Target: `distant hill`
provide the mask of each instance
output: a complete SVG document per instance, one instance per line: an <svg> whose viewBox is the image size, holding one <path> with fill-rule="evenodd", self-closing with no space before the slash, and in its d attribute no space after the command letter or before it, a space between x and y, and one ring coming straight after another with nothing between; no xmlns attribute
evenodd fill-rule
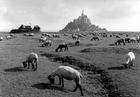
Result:
<svg viewBox="0 0 140 97"><path fill-rule="evenodd" d="M108 31L104 28L100 28L100 27L93 24L92 24L90 20L87 16L87 15L84 14L84 12L82 12L81 16L80 16L76 19L75 19L67 24L64 29L60 30L60 31L64 32L62 31Z"/></svg>

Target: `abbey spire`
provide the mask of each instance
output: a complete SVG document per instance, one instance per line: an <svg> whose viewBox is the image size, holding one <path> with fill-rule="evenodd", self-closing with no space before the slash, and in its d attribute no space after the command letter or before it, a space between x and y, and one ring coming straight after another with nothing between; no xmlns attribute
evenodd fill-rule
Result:
<svg viewBox="0 0 140 97"><path fill-rule="evenodd" d="M83 8L81 16L84 16L84 10Z"/></svg>

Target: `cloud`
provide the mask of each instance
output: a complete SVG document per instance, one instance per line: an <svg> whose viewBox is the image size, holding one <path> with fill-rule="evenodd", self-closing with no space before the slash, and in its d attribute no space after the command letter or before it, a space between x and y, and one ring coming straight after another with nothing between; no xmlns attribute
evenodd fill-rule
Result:
<svg viewBox="0 0 140 97"><path fill-rule="evenodd" d="M0 20L2 20L3 24L11 26L12 23L12 27L16 27L20 25L21 24L27 24L32 23L32 25L36 25L36 24L40 25L43 30L59 30L63 28L67 23L76 18L81 14L82 9L86 10L85 11L85 15L86 13L91 20L93 24L94 23L100 26L109 28L113 28L116 26L112 26L122 21L128 21L131 19L137 20L133 18L137 15L135 18L138 18L139 14L138 9L140 8L138 4L139 1L140 3L140 0L0 0L0 6L4 9L0 9Z"/></svg>
<svg viewBox="0 0 140 97"><path fill-rule="evenodd" d="M4 16L7 12L7 8L3 7L0 7L0 30L3 31L7 29L8 26L9 28L8 24L9 26L9 22L4 18Z"/></svg>
<svg viewBox="0 0 140 97"><path fill-rule="evenodd" d="M105 3L103 7L98 11L97 16L98 18L109 19L109 20L112 19L119 19L128 17L134 15L134 11L133 8L136 3L138 0L137 0L134 2L131 1L133 0L112 0L114 1Z"/></svg>

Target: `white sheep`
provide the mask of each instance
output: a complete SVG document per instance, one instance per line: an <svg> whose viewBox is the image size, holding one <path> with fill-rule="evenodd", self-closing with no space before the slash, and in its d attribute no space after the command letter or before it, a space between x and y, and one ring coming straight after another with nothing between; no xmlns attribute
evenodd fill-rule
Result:
<svg viewBox="0 0 140 97"><path fill-rule="evenodd" d="M134 53L130 51L126 56L126 64L125 62L126 66L124 67L129 67L129 68L134 65L135 55Z"/></svg>
<svg viewBox="0 0 140 97"><path fill-rule="evenodd" d="M47 37L41 36L40 42L45 42L47 39Z"/></svg>
<svg viewBox="0 0 140 97"><path fill-rule="evenodd" d="M57 76L59 77L59 82L60 86L62 83L62 87L64 87L64 79L70 80L74 80L76 84L76 86L74 90L72 91L75 92L76 91L78 87L79 87L81 94L83 97L83 93L81 85L81 80L82 76L80 72L68 66L60 66L57 68L58 69L53 72L53 73L48 76L48 78L50 82L50 84L53 84L54 82L54 77Z"/></svg>
<svg viewBox="0 0 140 97"><path fill-rule="evenodd" d="M32 68L35 72L37 70L38 60L39 57L38 56L36 53L33 52L31 53L27 56L27 58L23 63L24 68L26 68L26 66L29 70L31 64L32 66Z"/></svg>
<svg viewBox="0 0 140 97"><path fill-rule="evenodd" d="M0 41L4 40L3 39L2 35L1 37L0 35Z"/></svg>

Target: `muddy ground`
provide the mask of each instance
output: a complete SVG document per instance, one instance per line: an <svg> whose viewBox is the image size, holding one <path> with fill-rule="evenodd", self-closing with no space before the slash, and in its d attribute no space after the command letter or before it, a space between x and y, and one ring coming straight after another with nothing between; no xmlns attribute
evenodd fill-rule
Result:
<svg viewBox="0 0 140 97"><path fill-rule="evenodd" d="M140 93L140 76L139 78L140 70L140 65L139 67L140 59L139 61L140 53L140 48L139 50L140 44L138 43L128 44L125 46L114 46L110 45L117 39L114 37L103 38L98 41L89 41L93 36L89 35L84 38L80 38L81 42L79 46L71 46L68 51L64 52L55 52L55 49L59 44L64 42L69 43L74 43L76 40L72 40L70 35L64 37L62 33L60 38L50 38L53 43L51 47L41 47L41 43L38 41L42 34L35 34L35 36L25 36L22 34L17 34L15 38L8 40L4 39L3 41L0 41L0 96L3 97L80 97L80 93L79 88L76 92L72 92L76 84L72 81L65 80L65 85L62 89L58 84L58 78L56 77L55 85L49 85L49 80L48 82L47 76L60 65L67 65L72 67L80 71L83 75L82 82L82 86L84 93L84 97L139 97ZM39 56L39 63L37 71L27 70L23 68L22 63L26 58L26 56L31 52L36 52ZM132 69L124 69L122 64L125 62L125 56L130 49L136 54L136 58L135 65ZM0 35L5 37L8 34L0 33ZM129 36L136 36L135 32Z"/></svg>

